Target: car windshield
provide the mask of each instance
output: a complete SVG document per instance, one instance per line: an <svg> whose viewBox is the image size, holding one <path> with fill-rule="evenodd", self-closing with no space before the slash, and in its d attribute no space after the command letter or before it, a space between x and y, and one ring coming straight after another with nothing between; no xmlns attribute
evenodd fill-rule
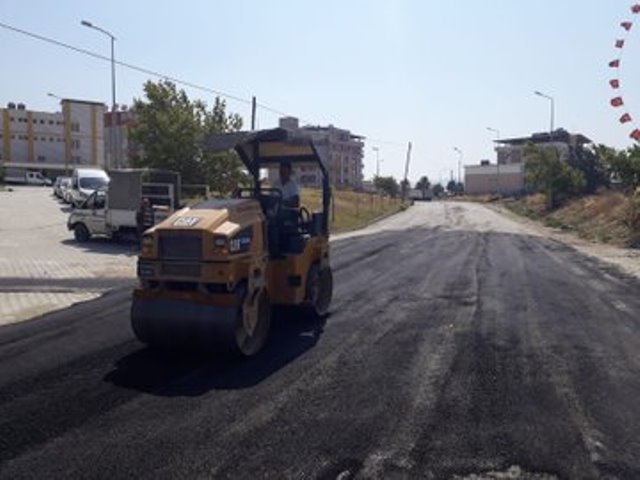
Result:
<svg viewBox="0 0 640 480"><path fill-rule="evenodd" d="M79 180L79 184L80 188L87 189L97 189L101 187L106 186L108 182L106 178L100 177L84 177Z"/></svg>

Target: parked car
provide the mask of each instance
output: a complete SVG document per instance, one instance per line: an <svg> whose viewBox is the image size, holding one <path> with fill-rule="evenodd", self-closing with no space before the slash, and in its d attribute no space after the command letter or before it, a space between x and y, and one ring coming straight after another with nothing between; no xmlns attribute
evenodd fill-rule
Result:
<svg viewBox="0 0 640 480"><path fill-rule="evenodd" d="M71 177L63 176L58 176L55 180L53 187L53 195L61 199L64 199L64 195L66 190L71 186Z"/></svg>
<svg viewBox="0 0 640 480"><path fill-rule="evenodd" d="M105 188L109 183L109 177L105 171L101 169L91 168L78 168L73 171L70 190L69 198L74 207L79 207L94 191Z"/></svg>

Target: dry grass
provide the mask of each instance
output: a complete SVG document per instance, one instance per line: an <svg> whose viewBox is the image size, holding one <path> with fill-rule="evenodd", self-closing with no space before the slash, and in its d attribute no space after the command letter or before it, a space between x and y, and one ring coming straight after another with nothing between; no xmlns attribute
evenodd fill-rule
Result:
<svg viewBox="0 0 640 480"><path fill-rule="evenodd" d="M403 207L400 199L393 199L372 194L347 191L334 190L330 224L331 231L335 233L362 228L378 218L400 211ZM313 189L301 189L301 203L311 211L317 211L321 209L321 191Z"/></svg>
<svg viewBox="0 0 640 480"><path fill-rule="evenodd" d="M547 226L576 232L579 236L588 240L622 246L634 245L640 238L640 198L635 199L618 192L602 190L595 195L575 199L570 201L563 207L551 212L547 211L544 195L533 195L509 204L509 208L519 214L543 221Z"/></svg>

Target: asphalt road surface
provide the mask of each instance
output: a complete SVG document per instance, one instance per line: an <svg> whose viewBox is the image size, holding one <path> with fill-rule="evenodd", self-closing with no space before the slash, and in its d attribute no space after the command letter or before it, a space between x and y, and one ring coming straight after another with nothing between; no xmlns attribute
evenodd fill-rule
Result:
<svg viewBox="0 0 640 480"><path fill-rule="evenodd" d="M305 321L288 312L277 317L268 348L258 357L242 361L225 358L191 358L156 354L135 341L129 327L129 288L121 288L102 298L29 322L0 328L0 478L341 478L601 478L640 479L640 282L554 241L537 236L476 204L422 204L368 231L334 240L332 255L336 287L331 316L323 324Z"/></svg>

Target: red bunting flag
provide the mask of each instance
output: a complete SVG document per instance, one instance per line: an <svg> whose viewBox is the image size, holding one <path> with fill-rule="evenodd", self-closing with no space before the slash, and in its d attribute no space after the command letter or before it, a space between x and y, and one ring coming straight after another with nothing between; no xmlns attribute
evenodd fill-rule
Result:
<svg viewBox="0 0 640 480"><path fill-rule="evenodd" d="M609 67L612 68L619 68L620 64L620 60L618 59L613 61L612 60L609 64Z"/></svg>
<svg viewBox="0 0 640 480"><path fill-rule="evenodd" d="M618 40L616 40L615 45L616 48L622 49L624 47L625 41L620 39Z"/></svg>
<svg viewBox="0 0 640 480"><path fill-rule="evenodd" d="M620 107L624 105L624 101L623 101L622 97L616 97L612 99L611 100L610 102L613 107Z"/></svg>
<svg viewBox="0 0 640 480"><path fill-rule="evenodd" d="M620 81L617 79L613 79L609 81L610 85L613 89L619 89L620 87Z"/></svg>
<svg viewBox="0 0 640 480"><path fill-rule="evenodd" d="M640 4L636 4L631 7L631 9L632 13L636 14L640 13Z"/></svg>
<svg viewBox="0 0 640 480"><path fill-rule="evenodd" d="M640 129L636 129L630 134L630 138L631 138L637 141L640 141Z"/></svg>
<svg viewBox="0 0 640 480"><path fill-rule="evenodd" d="M623 124L628 123L632 121L632 118L630 114L628 113L626 113L620 117L619 121Z"/></svg>
<svg viewBox="0 0 640 480"><path fill-rule="evenodd" d="M628 31L633 27L633 23L628 21L624 22L623 22L619 25L623 28Z"/></svg>

